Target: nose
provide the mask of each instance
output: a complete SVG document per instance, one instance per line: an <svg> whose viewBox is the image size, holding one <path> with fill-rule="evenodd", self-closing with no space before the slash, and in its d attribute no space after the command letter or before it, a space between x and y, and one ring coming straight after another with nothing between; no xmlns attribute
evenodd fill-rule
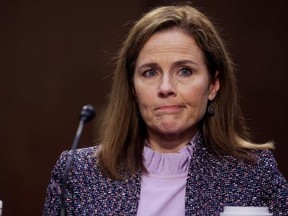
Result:
<svg viewBox="0 0 288 216"><path fill-rule="evenodd" d="M172 96L176 96L176 84L175 82L170 75L163 75L161 80L160 81L158 92L158 96L162 98L170 97Z"/></svg>

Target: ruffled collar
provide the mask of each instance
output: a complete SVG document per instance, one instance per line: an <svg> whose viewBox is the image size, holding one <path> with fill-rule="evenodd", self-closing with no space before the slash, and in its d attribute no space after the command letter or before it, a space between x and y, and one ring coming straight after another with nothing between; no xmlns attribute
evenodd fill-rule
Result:
<svg viewBox="0 0 288 216"><path fill-rule="evenodd" d="M186 146L185 146L175 153L164 153L156 152L147 145L144 146L143 157L144 155L144 165L147 170L150 174L164 176L169 176L183 174L188 172L190 161L192 157L193 151L193 149L198 138L198 133L196 133Z"/></svg>

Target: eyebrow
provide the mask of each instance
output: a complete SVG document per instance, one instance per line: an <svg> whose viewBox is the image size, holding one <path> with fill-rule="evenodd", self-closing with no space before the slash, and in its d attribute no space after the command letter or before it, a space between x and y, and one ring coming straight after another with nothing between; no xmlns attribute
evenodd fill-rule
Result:
<svg viewBox="0 0 288 216"><path fill-rule="evenodd" d="M177 66L175 67L182 65L188 64L192 64L196 66L197 66L199 65L195 62L191 60L182 60L175 62L171 65L174 67Z"/></svg>
<svg viewBox="0 0 288 216"><path fill-rule="evenodd" d="M185 64L183 65L188 64L192 64L196 66L198 66L198 64L191 60L182 60L174 62L173 61L172 67L176 67ZM151 63L146 63L140 66L138 69L139 70L146 67L151 68L155 68L160 66L158 64L154 62L149 62Z"/></svg>

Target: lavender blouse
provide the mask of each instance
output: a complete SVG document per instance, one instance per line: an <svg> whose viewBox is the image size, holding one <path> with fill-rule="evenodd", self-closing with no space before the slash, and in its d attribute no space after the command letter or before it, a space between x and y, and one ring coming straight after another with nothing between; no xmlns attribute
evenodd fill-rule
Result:
<svg viewBox="0 0 288 216"><path fill-rule="evenodd" d="M153 151L150 147L146 146L144 148L144 165L149 173L142 173L141 184L141 189L139 207L138 206L137 216L147 216L145 215L154 216L181 215L185 216L185 197L187 176L189 167L189 162L191 159L193 151L195 136L194 136L189 143L178 152L174 153L162 153Z"/></svg>

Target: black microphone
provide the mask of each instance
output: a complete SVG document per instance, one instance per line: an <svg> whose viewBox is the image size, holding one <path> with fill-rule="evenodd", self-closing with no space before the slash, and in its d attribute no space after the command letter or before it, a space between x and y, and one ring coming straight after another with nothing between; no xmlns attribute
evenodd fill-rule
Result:
<svg viewBox="0 0 288 216"><path fill-rule="evenodd" d="M80 119L79 124L71 149L71 154L68 156L66 164L65 171L64 171L60 187L61 187L61 192L60 196L61 204L59 215L62 216L66 216L65 199L66 187L67 183L68 173L72 164L72 161L82 133L84 124L93 119L95 115L95 110L93 106L91 105L85 105L82 109L80 113Z"/></svg>

